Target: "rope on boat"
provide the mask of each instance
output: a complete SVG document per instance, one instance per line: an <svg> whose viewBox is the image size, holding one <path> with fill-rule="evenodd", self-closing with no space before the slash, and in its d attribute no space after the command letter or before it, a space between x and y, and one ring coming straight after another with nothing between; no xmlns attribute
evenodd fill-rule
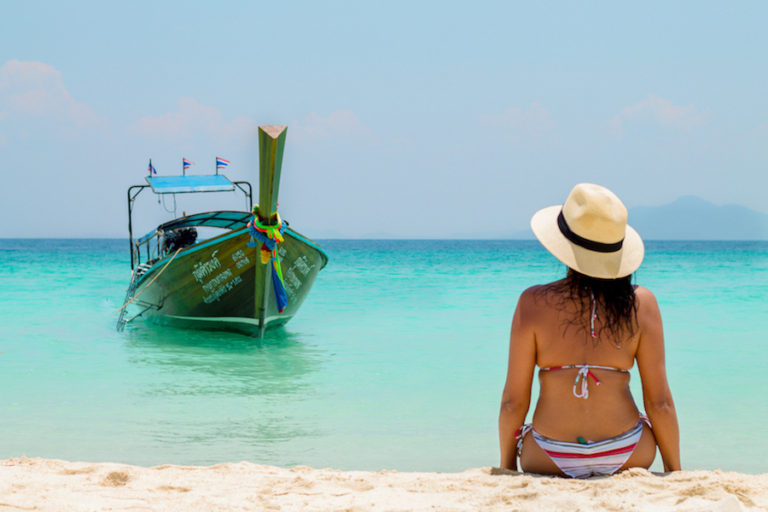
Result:
<svg viewBox="0 0 768 512"><path fill-rule="evenodd" d="M140 292L136 294L120 308L116 311L121 311L124 309L141 295L147 288L151 284L158 278L173 260L176 256L183 248L179 248L168 261L158 273L142 288Z"/></svg>
<svg viewBox="0 0 768 512"><path fill-rule="evenodd" d="M265 225L260 222L257 215L258 205L254 205L253 210L253 219L247 224L252 240L246 244L250 247L257 247L261 241L260 253L262 265L272 262L272 279L278 312L282 312L287 304L287 294L283 277L277 249L277 245L285 240L283 236L287 225L283 222L278 213L276 213L277 223L274 225Z"/></svg>
<svg viewBox="0 0 768 512"><path fill-rule="evenodd" d="M157 306L150 304L150 305L146 307L139 313L128 319L123 321L124 325L132 321L141 316L147 311Z"/></svg>

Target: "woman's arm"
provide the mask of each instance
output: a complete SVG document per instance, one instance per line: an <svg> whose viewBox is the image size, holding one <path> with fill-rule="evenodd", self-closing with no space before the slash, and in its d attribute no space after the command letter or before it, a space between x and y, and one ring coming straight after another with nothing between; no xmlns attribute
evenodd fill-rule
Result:
<svg viewBox="0 0 768 512"><path fill-rule="evenodd" d="M637 287L638 307L638 320L640 331L640 339L636 356L642 383L644 406L652 426L663 462L665 471L681 470L679 443L679 430L676 411L667 379L665 364L665 354L663 329L660 311L654 295L645 288Z"/></svg>
<svg viewBox="0 0 768 512"><path fill-rule="evenodd" d="M522 426L530 404L531 387L536 357L535 336L533 326L532 317L535 311L532 289L528 289L520 296L513 319L510 336L508 370L502 397L499 418L499 429L501 460L500 467L513 470L517 470L517 445L514 436L515 432Z"/></svg>

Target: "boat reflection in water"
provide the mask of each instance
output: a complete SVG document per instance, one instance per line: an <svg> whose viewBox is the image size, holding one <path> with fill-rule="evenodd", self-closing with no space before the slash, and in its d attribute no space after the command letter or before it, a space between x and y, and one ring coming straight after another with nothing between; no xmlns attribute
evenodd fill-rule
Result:
<svg viewBox="0 0 768 512"><path fill-rule="evenodd" d="M111 457L140 465L177 464L210 465L225 461L251 460L266 464L289 466L301 463L303 454L327 434L308 411L314 411L319 374L330 355L321 347L307 342L307 335L279 328L266 330L263 344L240 335L226 332L172 329L150 324L141 329L129 329L124 338L131 379L121 385L116 410L109 419L121 418L125 427L120 444L134 447L133 451L110 453ZM115 450L126 450L122 445Z"/></svg>

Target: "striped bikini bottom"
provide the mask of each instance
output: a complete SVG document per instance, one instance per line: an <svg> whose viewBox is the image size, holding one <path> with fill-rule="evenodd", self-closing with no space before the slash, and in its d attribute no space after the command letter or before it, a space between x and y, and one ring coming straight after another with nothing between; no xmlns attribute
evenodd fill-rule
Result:
<svg viewBox="0 0 768 512"><path fill-rule="evenodd" d="M574 478L587 478L593 476L611 475L621 468L632 454L642 435L643 423L650 425L646 417L641 416L637 424L631 429L615 437L595 442L575 443L555 440L539 434L530 424L522 426L518 438L518 455L521 451L523 438L530 431L534 439L539 446L551 459L564 474Z"/></svg>

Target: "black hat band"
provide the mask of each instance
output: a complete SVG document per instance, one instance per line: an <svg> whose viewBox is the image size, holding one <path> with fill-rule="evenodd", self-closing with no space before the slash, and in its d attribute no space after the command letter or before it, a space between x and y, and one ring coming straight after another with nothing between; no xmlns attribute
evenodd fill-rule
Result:
<svg viewBox="0 0 768 512"><path fill-rule="evenodd" d="M603 243L584 238L573 232L568 225L564 218L562 210L561 210L557 219L558 226L562 234L572 243L585 249L597 252L606 253L617 252L622 248L624 239L614 243Z"/></svg>

